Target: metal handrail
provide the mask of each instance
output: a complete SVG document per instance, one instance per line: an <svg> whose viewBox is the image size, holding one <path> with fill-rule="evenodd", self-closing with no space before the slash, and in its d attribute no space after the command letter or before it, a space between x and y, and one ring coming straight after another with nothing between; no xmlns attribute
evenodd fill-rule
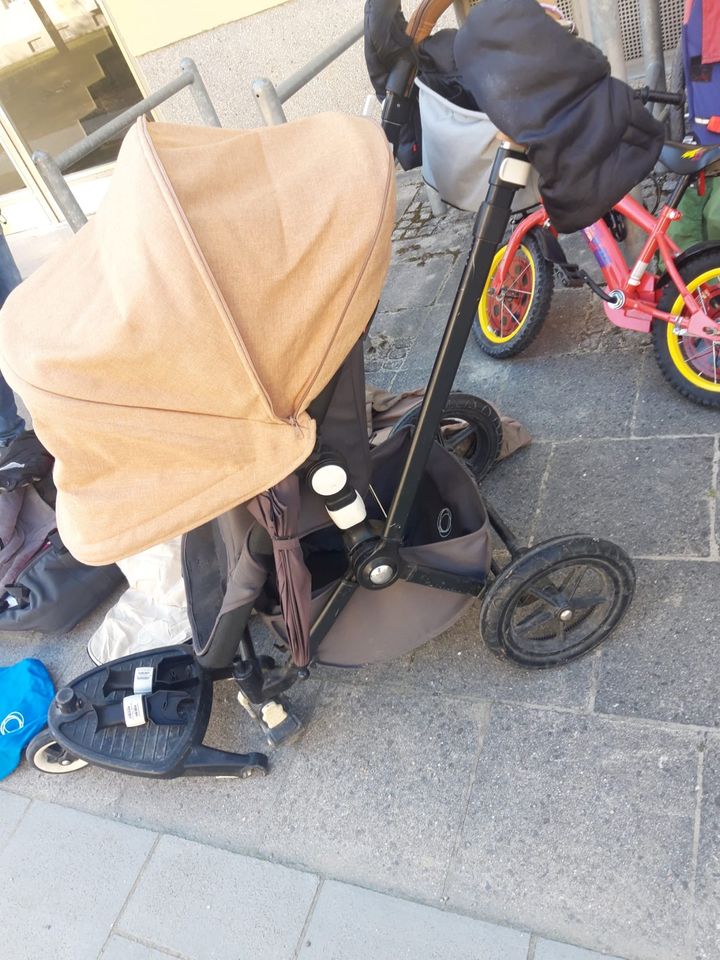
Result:
<svg viewBox="0 0 720 960"><path fill-rule="evenodd" d="M287 122L287 117L283 109L283 104L305 86L335 60L363 37L365 24L361 21L324 49L304 66L276 86L266 77L258 78L252 82L251 87L261 115L266 125L274 125Z"/></svg>
<svg viewBox="0 0 720 960"><path fill-rule="evenodd" d="M87 218L63 175L64 171L131 126L138 119L186 87L190 87L202 121L208 125L219 127L221 124L197 67L192 59L186 58L180 62L180 74L158 90L131 107L55 157L43 151L35 151L32 156L35 165L70 227L75 233L87 222Z"/></svg>

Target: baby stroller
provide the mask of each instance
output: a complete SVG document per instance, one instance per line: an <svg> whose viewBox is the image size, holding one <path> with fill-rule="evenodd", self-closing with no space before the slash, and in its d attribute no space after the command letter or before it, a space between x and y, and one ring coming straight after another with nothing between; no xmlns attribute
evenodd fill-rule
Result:
<svg viewBox="0 0 720 960"><path fill-rule="evenodd" d="M396 658L442 632L481 594L481 635L494 654L537 669L568 662L596 647L619 622L632 598L635 574L627 556L615 544L586 536L563 536L526 549L483 497L473 474L436 438L472 322L474 307L526 164L519 151L501 146L486 205L418 416L370 451L366 422L362 338L373 316L388 265L395 208L393 162L381 129L370 120L329 113L277 127L239 131L138 122L125 139L108 195L95 219L14 294L0 320L2 371L26 400L39 434L56 459L59 525L70 550L84 562L107 563L184 532L184 567L193 643L126 657L91 670L60 689L49 711L48 728L28 747L28 759L43 771L66 773L88 764L160 779L188 775L246 777L267 772L266 755L226 753L203 744L216 680L234 679L240 702L275 746L301 729L285 693L318 663L349 667ZM255 609L277 636L272 656L255 650L251 617Z"/></svg>

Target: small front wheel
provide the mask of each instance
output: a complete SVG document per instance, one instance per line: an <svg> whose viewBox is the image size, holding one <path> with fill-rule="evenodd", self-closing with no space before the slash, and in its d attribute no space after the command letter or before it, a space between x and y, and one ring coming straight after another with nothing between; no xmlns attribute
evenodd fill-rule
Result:
<svg viewBox="0 0 720 960"><path fill-rule="evenodd" d="M656 358L663 375L680 394L701 405L720 408L720 342L716 339L690 337L676 332L672 324L657 319L653 324L652 333ZM716 251L691 257L679 270L688 290L709 318L716 322L720 319L720 253ZM688 308L674 284L668 284L659 303L659 309L678 316L687 315Z"/></svg>
<svg viewBox="0 0 720 960"><path fill-rule="evenodd" d="M544 257L536 239L529 233L524 239L509 267L504 291L495 290L494 277L506 251L506 246L501 247L494 259L479 304L473 331L480 348L487 354L497 359L509 358L523 351L537 335L549 311L553 288L553 267Z"/></svg>
<svg viewBox="0 0 720 960"><path fill-rule="evenodd" d="M88 766L88 762L77 757L58 744L49 729L45 728L37 734L27 745L25 753L27 761L37 769L45 773L56 774L62 774L71 773Z"/></svg>
<svg viewBox="0 0 720 960"><path fill-rule="evenodd" d="M556 538L536 545L506 567L488 589L481 608L480 627L483 639L494 654L530 668L549 668L577 659L596 647L618 623L628 608L634 592L635 575L632 563L624 551L612 542L588 536L576 535Z"/></svg>

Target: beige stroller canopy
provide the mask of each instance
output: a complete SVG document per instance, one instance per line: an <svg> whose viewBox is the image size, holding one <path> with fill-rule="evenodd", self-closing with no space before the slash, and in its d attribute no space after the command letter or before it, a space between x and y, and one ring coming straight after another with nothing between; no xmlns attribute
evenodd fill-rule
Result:
<svg viewBox="0 0 720 960"><path fill-rule="evenodd" d="M116 561L195 527L279 482L310 456L315 440L315 424L305 411L342 363L370 320L386 274L394 215L393 162L382 130L372 121L339 114L325 114L282 126L242 131L140 122L125 137L108 194L95 218L12 295L0 315L0 354L3 373L28 405L37 434L55 458L58 524L66 545L79 560L96 564Z"/></svg>

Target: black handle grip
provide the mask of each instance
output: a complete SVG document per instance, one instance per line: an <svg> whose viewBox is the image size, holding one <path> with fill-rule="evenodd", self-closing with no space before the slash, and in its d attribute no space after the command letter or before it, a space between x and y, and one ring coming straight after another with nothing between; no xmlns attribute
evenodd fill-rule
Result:
<svg viewBox="0 0 720 960"><path fill-rule="evenodd" d="M652 90L646 86L635 91L635 97L639 99L644 103L652 102L654 103L674 105L680 107L684 104L684 93L671 93L663 91Z"/></svg>

